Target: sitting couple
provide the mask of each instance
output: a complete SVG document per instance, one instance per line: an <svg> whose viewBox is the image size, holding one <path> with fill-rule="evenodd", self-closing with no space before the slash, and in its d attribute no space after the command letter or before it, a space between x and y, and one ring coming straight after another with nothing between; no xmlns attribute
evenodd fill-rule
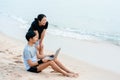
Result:
<svg viewBox="0 0 120 80"><path fill-rule="evenodd" d="M56 58L53 60L48 60L44 58L47 55L44 55L43 50L43 41L44 37L48 24L48 22L46 20L46 16L43 14L38 15L38 18L36 19L35 20L32 24L30 28L26 34L26 38L28 42L24 49L23 54L23 58L25 67L27 71L38 73L40 72L49 66L51 66L53 70L62 74L65 76L70 77L77 77L78 75L78 74L73 72L69 70ZM51 55L49 56L53 56L55 55Z"/></svg>

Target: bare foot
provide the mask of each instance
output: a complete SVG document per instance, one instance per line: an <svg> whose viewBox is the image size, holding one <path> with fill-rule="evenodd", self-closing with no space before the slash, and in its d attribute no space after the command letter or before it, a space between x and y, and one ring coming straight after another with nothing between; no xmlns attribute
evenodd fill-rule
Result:
<svg viewBox="0 0 120 80"><path fill-rule="evenodd" d="M78 73L74 73L74 77L78 77L80 75Z"/></svg>
<svg viewBox="0 0 120 80"><path fill-rule="evenodd" d="M79 76L79 73L75 73L75 72L70 71L67 73L71 73Z"/></svg>
<svg viewBox="0 0 120 80"><path fill-rule="evenodd" d="M76 74L68 73L64 76L71 77L78 77Z"/></svg>
<svg viewBox="0 0 120 80"><path fill-rule="evenodd" d="M60 73L57 71L50 71L50 73Z"/></svg>

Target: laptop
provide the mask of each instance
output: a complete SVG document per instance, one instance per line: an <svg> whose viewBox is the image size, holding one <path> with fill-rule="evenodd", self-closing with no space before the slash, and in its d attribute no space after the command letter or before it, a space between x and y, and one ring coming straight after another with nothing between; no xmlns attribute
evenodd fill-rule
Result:
<svg viewBox="0 0 120 80"><path fill-rule="evenodd" d="M58 55L61 49L60 47L59 49L57 49L54 56L47 56L43 59L51 60L55 60L53 59L57 58Z"/></svg>

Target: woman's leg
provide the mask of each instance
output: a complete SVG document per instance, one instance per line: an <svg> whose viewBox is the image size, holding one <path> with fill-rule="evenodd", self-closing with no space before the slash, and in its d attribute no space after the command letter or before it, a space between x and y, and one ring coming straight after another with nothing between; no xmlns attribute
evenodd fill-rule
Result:
<svg viewBox="0 0 120 80"><path fill-rule="evenodd" d="M74 75L66 72L59 67L54 61L49 61L47 62L42 64L37 67L38 71L42 71L43 70L49 66L51 66L54 70L59 72L63 74L64 76L73 77L74 77Z"/></svg>

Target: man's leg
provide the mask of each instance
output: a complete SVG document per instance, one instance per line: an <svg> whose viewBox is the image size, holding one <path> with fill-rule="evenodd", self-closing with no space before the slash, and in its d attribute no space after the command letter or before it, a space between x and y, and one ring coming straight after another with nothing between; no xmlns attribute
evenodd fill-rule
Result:
<svg viewBox="0 0 120 80"><path fill-rule="evenodd" d="M57 59L54 60L54 61L60 68L69 73L74 73L68 69Z"/></svg>
<svg viewBox="0 0 120 80"><path fill-rule="evenodd" d="M47 62L42 64L37 67L38 71L42 71L43 70L49 66L50 66L54 69L53 70L57 71L61 73L65 76L72 77L74 77L74 75L70 73L68 73L63 70L53 61L49 61Z"/></svg>

